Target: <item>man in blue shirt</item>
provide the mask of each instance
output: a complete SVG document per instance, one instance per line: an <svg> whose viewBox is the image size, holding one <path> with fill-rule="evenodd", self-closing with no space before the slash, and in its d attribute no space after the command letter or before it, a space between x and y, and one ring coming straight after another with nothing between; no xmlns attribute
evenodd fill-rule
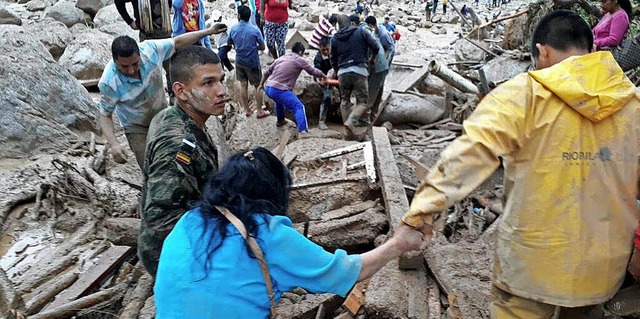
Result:
<svg viewBox="0 0 640 319"><path fill-rule="evenodd" d="M255 87L255 97L257 108L257 117L260 118L270 115L268 111L262 109L263 103L263 98L261 93L258 89L262 76L258 50L265 50L265 43L259 29L255 26L249 23L251 16L251 9L245 5L238 7L238 17L239 23L230 28L228 42L229 45L233 45L236 51L236 78L241 84L241 103L245 110L247 116L251 116L253 112L249 104L248 95L248 83Z"/></svg>
<svg viewBox="0 0 640 319"><path fill-rule="evenodd" d="M195 43L202 38L218 32L219 27L215 26L209 29L187 33L171 39L149 40L137 44L135 40L127 36L122 36L115 39L112 44L112 52L113 60L107 64L98 85L101 95L99 106L100 112L100 125L106 139L110 146L111 154L116 162L121 163L126 162L126 157L121 146L117 141L115 137L112 115L114 111L123 128L130 147L134 154L140 168L143 167L147 133L150 122L156 113L168 106L163 87L162 70L162 63L170 58L176 50Z"/></svg>

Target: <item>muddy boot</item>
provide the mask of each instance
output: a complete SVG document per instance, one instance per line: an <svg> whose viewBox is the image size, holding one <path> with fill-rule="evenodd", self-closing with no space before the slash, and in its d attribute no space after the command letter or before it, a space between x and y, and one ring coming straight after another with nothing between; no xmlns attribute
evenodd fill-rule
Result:
<svg viewBox="0 0 640 319"><path fill-rule="evenodd" d="M328 105L325 105L325 103L322 103L320 107L319 123L318 125L321 130L327 130L328 128L325 122L328 110Z"/></svg>

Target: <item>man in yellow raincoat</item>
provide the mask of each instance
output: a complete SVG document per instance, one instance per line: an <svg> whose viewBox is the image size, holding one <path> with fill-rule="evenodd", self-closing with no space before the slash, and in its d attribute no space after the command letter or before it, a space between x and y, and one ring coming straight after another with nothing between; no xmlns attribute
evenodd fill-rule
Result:
<svg viewBox="0 0 640 319"><path fill-rule="evenodd" d="M443 151L440 159L422 182L403 221L429 235L434 214L441 212L470 193L498 168L502 159L505 169L505 212L499 221L492 292L495 298L490 307L491 318L551 318L557 310L562 318L602 318L601 304L612 297L621 285L632 249L632 242L639 217L636 206L638 155L640 151L640 94L618 66L609 52L590 53L593 41L589 27L578 15L570 11L557 10L544 17L535 30L532 41L532 53L537 70L521 74L500 86L483 99L474 112L464 123L464 134Z"/></svg>

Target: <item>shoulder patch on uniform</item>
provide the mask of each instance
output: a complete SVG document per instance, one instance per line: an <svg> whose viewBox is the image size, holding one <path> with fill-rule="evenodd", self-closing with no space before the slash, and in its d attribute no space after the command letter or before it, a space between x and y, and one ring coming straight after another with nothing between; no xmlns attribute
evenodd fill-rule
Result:
<svg viewBox="0 0 640 319"><path fill-rule="evenodd" d="M181 163L188 165L190 164L193 153L194 154L196 147L196 140L192 135L188 135L183 138L181 147L180 148L176 155L175 160Z"/></svg>

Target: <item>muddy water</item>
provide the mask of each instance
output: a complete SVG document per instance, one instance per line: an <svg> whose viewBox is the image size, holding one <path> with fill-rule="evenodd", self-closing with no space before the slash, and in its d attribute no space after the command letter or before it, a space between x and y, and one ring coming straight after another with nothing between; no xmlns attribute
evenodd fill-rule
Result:
<svg viewBox="0 0 640 319"><path fill-rule="evenodd" d="M36 222L26 221L28 218L20 218L24 213L33 203L18 206L12 211L7 220L8 227L0 239L0 267L4 270L11 276L11 270L19 264L32 262L36 260L38 253L51 246L55 239L62 239L66 235L61 232L54 232L52 229L52 222Z"/></svg>

